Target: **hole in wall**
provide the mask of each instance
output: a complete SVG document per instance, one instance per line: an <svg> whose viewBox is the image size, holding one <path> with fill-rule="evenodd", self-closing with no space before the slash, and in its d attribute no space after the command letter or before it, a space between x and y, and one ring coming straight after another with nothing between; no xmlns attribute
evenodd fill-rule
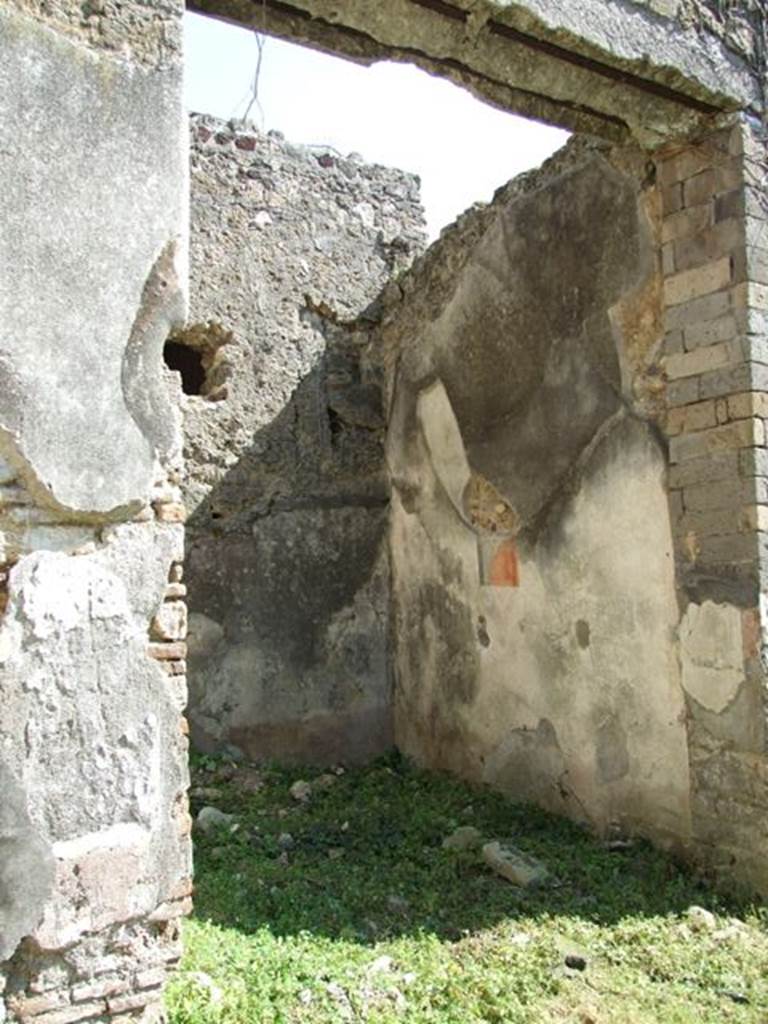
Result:
<svg viewBox="0 0 768 1024"><path fill-rule="evenodd" d="M206 374L203 365L201 352L178 341L168 340L164 348L164 360L169 369L180 373L183 393L189 395L201 395L205 384Z"/></svg>
<svg viewBox="0 0 768 1024"><path fill-rule="evenodd" d="M227 382L232 375L234 350L232 332L217 323L210 321L205 323L196 323L174 332L167 340L164 347L164 362L169 369L180 374L183 394L193 396L201 396L211 401L220 401L228 396Z"/></svg>

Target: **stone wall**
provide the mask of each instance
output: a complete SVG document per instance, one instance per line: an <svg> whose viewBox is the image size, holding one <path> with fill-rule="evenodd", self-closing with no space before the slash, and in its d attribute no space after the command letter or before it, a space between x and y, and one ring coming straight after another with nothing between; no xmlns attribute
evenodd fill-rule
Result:
<svg viewBox="0 0 768 1024"><path fill-rule="evenodd" d="M177 339L201 357L206 369L201 395L183 395L186 468L184 495L189 513L186 574L190 611L190 717L193 741L204 749L236 748L251 758L275 757L323 762L361 759L392 745L386 534L388 499L382 452L383 414L378 376L361 360L365 329L377 316L374 300L388 280L406 267L423 246L423 216L414 177L319 148L293 146L274 133L266 137L204 117L192 118L191 325Z"/></svg>
<svg viewBox="0 0 768 1024"><path fill-rule="evenodd" d="M0 754L0 1020L61 1024L108 1016L121 1021L158 1019L164 972L180 955L177 918L188 909L191 886L185 723L181 716L186 699L177 576L183 557L183 528L174 484L180 452L179 421L163 382L162 347L169 330L184 319L185 153L181 125L180 2L89 5L19 1L0 6L0 105L7 142L0 152L4 210L0 244Z"/></svg>
<svg viewBox="0 0 768 1024"><path fill-rule="evenodd" d="M768 806L765 795L764 681L760 666L758 529L761 519L764 296L756 282L764 275L763 212L743 173L760 176L761 149L743 159L743 146L754 146L749 125L738 124L691 146L663 152L653 166L640 150L600 148L577 140L542 168L502 189L490 209L467 215L418 263L388 310L374 346L385 355L391 398L388 455L394 489L391 540L395 616L396 740L400 748L431 767L448 769L605 829L648 835L763 889L768 882L763 854Z"/></svg>

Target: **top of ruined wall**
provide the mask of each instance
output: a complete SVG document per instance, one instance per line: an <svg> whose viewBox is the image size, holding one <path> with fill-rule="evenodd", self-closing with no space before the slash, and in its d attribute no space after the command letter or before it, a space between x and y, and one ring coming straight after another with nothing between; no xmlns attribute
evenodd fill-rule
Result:
<svg viewBox="0 0 768 1024"><path fill-rule="evenodd" d="M380 378L360 360L379 292L424 247L423 219L417 178L407 172L366 163L356 155L344 157L326 147L294 145L281 135L193 115L191 153L190 300L193 323L178 339L202 352L206 375L201 394L184 395L185 476L182 490L188 511L185 577L189 598L190 729L193 743L209 750L231 744L251 758L279 757L317 763L366 758L391 746L391 710L388 665L388 563L384 549L388 496L383 455L384 422Z"/></svg>
<svg viewBox="0 0 768 1024"><path fill-rule="evenodd" d="M364 162L357 154L343 157L326 147L294 145L275 132L267 135L200 114L192 117L191 170L190 323L204 326L185 332L186 342L206 349L206 324L212 321L229 341L217 350L204 396L183 396L186 457L185 500L195 528L206 521L205 499L219 520L218 527L234 526L272 507L277 496L283 507L300 493L305 504L309 496L363 490L365 478L381 476L380 440L374 427L382 425L379 392L369 391L357 372L353 322L376 314L370 307L392 274L402 270L424 246L424 224L417 179L413 174ZM331 436L329 415L339 429Z"/></svg>

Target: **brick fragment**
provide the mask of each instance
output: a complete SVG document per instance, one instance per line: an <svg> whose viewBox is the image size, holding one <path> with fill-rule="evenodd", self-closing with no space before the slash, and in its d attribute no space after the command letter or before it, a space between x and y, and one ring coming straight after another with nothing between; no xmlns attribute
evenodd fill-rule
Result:
<svg viewBox="0 0 768 1024"><path fill-rule="evenodd" d="M735 480L724 480L719 482L688 486L683 489L683 502L686 515L723 509L738 510L744 505L750 503L753 495L753 489L749 481L740 478Z"/></svg>
<svg viewBox="0 0 768 1024"><path fill-rule="evenodd" d="M182 641L170 642L172 643L150 642L148 645L148 652L149 656L157 660L164 661L181 661L186 659L187 649L187 644Z"/></svg>
<svg viewBox="0 0 768 1024"><path fill-rule="evenodd" d="M718 163L713 167L714 189L719 194L732 191L741 187L744 183L744 164L742 159L731 159Z"/></svg>
<svg viewBox="0 0 768 1024"><path fill-rule="evenodd" d="M692 207L706 202L713 198L716 192L715 179L715 173L713 168L709 167L702 170L697 174L683 182L683 202L686 207Z"/></svg>
<svg viewBox="0 0 768 1024"><path fill-rule="evenodd" d="M738 452L738 460L740 475L747 477L768 477L768 449L759 447L749 447Z"/></svg>
<svg viewBox="0 0 768 1024"><path fill-rule="evenodd" d="M748 307L744 309L738 309L734 311L739 329L746 337L750 344L757 342L755 346L756 351L764 350L764 342L768 334L768 311L755 310ZM766 361L755 356L756 361Z"/></svg>
<svg viewBox="0 0 768 1024"><path fill-rule="evenodd" d="M173 523L184 523L186 520L186 510L183 504L176 502L154 502L153 507L157 519L162 522Z"/></svg>
<svg viewBox="0 0 768 1024"><path fill-rule="evenodd" d="M744 244L744 231L742 221L734 219L725 221L713 226L709 226L704 230L693 236L679 239L674 242L674 264L678 271L694 268L731 254Z"/></svg>
<svg viewBox="0 0 768 1024"><path fill-rule="evenodd" d="M668 500L670 516L673 523L678 521L682 517L684 510L681 490L670 490L668 494Z"/></svg>
<svg viewBox="0 0 768 1024"><path fill-rule="evenodd" d="M730 396L727 400L729 415L731 419L741 419L753 416L768 417L768 392L746 392Z"/></svg>
<svg viewBox="0 0 768 1024"><path fill-rule="evenodd" d="M768 249L768 220L763 217L751 217L747 216L741 222L743 227L745 238L745 244L748 246Z"/></svg>
<svg viewBox="0 0 768 1024"><path fill-rule="evenodd" d="M689 237L697 234L713 223L713 206L709 203L679 211L664 217L662 225L662 242L666 243L680 238Z"/></svg>
<svg viewBox="0 0 768 1024"><path fill-rule="evenodd" d="M182 601L165 601L151 621L150 634L153 640L175 641L184 639L187 631L187 611L186 604Z"/></svg>
<svg viewBox="0 0 768 1024"><path fill-rule="evenodd" d="M768 505L761 504L759 505L752 505L744 509L741 518L742 531L755 531L768 532Z"/></svg>
<svg viewBox="0 0 768 1024"><path fill-rule="evenodd" d="M257 142L256 137L249 135L239 135L235 137L235 146L242 151L251 151L255 150Z"/></svg>
<svg viewBox="0 0 768 1024"><path fill-rule="evenodd" d="M665 368L668 378L673 380L682 377L697 376L703 373L723 368L741 361L742 357L741 347L729 341L697 348L690 351L666 357L665 362Z"/></svg>
<svg viewBox="0 0 768 1024"><path fill-rule="evenodd" d="M752 281L736 284L731 291L733 306L739 308L749 308L762 311L768 311L768 286Z"/></svg>
<svg viewBox="0 0 768 1024"><path fill-rule="evenodd" d="M765 199L765 166L763 161L753 165L756 169L754 174L749 176L753 179L743 187L744 201L744 217L764 218L766 214ZM744 170L748 170L748 165Z"/></svg>
<svg viewBox="0 0 768 1024"><path fill-rule="evenodd" d="M731 281L731 260L728 255L715 261L677 273L665 279L664 286L664 297L667 304L672 306L719 291L727 287Z"/></svg>
<svg viewBox="0 0 768 1024"><path fill-rule="evenodd" d="M172 899L182 899L191 895L193 890L193 880L191 876L187 875L175 881L168 895Z"/></svg>
<svg viewBox="0 0 768 1024"><path fill-rule="evenodd" d="M713 160L716 156L708 145L687 148L675 154L661 159L656 167L660 183L664 186L670 186L677 182L681 182L711 167Z"/></svg>
<svg viewBox="0 0 768 1024"><path fill-rule="evenodd" d="M187 916L192 912L192 900L188 898L180 900L174 901L167 901L156 908L149 917L149 921L157 922L173 920Z"/></svg>
<svg viewBox="0 0 768 1024"><path fill-rule="evenodd" d="M759 284L768 285L768 249L755 246L747 246L744 251L746 258L746 267L745 271L748 275L749 279Z"/></svg>
<svg viewBox="0 0 768 1024"><path fill-rule="evenodd" d="M750 527L746 524L745 509L737 507L706 510L687 511L675 524L673 531L681 536L694 531L700 538L704 537L733 534L747 531Z"/></svg>
<svg viewBox="0 0 768 1024"><path fill-rule="evenodd" d="M33 1017L34 1024L79 1024L80 1021L84 1021L99 1017L105 1012L106 1004L104 1000L81 1003Z"/></svg>
<svg viewBox="0 0 768 1024"><path fill-rule="evenodd" d="M667 333L664 339L663 351L665 355L670 355L679 353L684 350L684 334L682 330L678 329Z"/></svg>
<svg viewBox="0 0 768 1024"><path fill-rule="evenodd" d="M695 298L672 306L665 310L665 330L685 329L695 323L700 323L716 319L725 315L731 310L730 293L726 290Z"/></svg>
<svg viewBox="0 0 768 1024"><path fill-rule="evenodd" d="M705 564L727 564L732 565L739 562L752 562L757 554L756 534L752 533L735 533L730 535L720 535L709 537L702 544L699 560Z"/></svg>
<svg viewBox="0 0 768 1024"><path fill-rule="evenodd" d="M670 382L667 388L667 406L674 407L691 404L699 400L700 394L700 388L699 384L700 378L696 377L683 378Z"/></svg>
<svg viewBox="0 0 768 1024"><path fill-rule="evenodd" d="M162 994L162 988L148 989L111 998L107 1002L109 1014L116 1014L143 1008L159 1001Z"/></svg>
<svg viewBox="0 0 768 1024"><path fill-rule="evenodd" d="M733 218L742 218L745 214L745 191L741 186L730 191L717 196L715 200L714 209L714 217L716 223Z"/></svg>
<svg viewBox="0 0 768 1024"><path fill-rule="evenodd" d="M738 484L741 473L741 456L752 449L747 449L740 451L734 450L708 454L671 466L669 470L669 487L676 488L705 483L712 483L725 480L732 480L734 487Z"/></svg>
<svg viewBox="0 0 768 1024"><path fill-rule="evenodd" d="M181 677L187 675L187 665L185 660L172 660L168 661L162 661L161 665L164 671L170 676L177 677Z"/></svg>
<svg viewBox="0 0 768 1024"><path fill-rule="evenodd" d="M768 478L761 476L749 477L749 479L754 489L753 499L756 503L763 504L768 504Z"/></svg>
<svg viewBox="0 0 768 1024"><path fill-rule="evenodd" d="M148 968L136 974L135 984L138 989L155 988L161 986L165 983L167 975L163 967Z"/></svg>
<svg viewBox="0 0 768 1024"><path fill-rule="evenodd" d="M743 362L731 367L702 374L698 379L698 388L701 399L726 396L732 393L744 390L752 386L755 364Z"/></svg>
<svg viewBox="0 0 768 1024"><path fill-rule="evenodd" d="M75 985L71 991L73 1003L102 998L111 995L122 993L127 989L129 984L127 978L112 976Z"/></svg>
<svg viewBox="0 0 768 1024"><path fill-rule="evenodd" d="M763 420L751 418L705 430L692 434L673 437L670 442L670 460L674 463L716 452L763 444L764 435Z"/></svg>
<svg viewBox="0 0 768 1024"><path fill-rule="evenodd" d="M704 346L707 346L730 340L737 336L738 329L735 317L731 312L724 316L701 323L691 324L683 329L684 347L687 351Z"/></svg>
<svg viewBox="0 0 768 1024"><path fill-rule="evenodd" d="M682 183L676 183L670 186L662 188L661 192L662 208L663 215L666 216L673 214L683 209L684 204L683 189Z"/></svg>
<svg viewBox="0 0 768 1024"><path fill-rule="evenodd" d="M709 400L691 405L674 408L668 412L666 420L666 429L668 434L673 435L693 432L717 425L716 409L714 400Z"/></svg>
<svg viewBox="0 0 768 1024"><path fill-rule="evenodd" d="M8 999L8 1004L11 1010L18 1016L23 1019L35 1017L39 1015L68 1005L70 1001L69 992L65 989L49 991L38 995L28 997L15 995Z"/></svg>

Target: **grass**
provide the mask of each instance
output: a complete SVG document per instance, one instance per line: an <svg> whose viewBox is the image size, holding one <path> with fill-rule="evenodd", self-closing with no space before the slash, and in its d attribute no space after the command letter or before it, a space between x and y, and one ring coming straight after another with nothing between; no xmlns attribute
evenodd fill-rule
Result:
<svg viewBox="0 0 768 1024"><path fill-rule="evenodd" d="M582 1024L721 1024L725 1021L768 1024L768 915L760 909L713 892L667 857L641 842L614 852L577 827L529 806L511 805L498 795L421 771L392 756L368 768L339 774L327 788L316 787L306 805L290 796L291 783L318 775L276 768L238 768L203 758L194 767L198 807L208 803L236 816L234 824L196 837L196 911L185 927L186 954L167 996L171 1024L337 1024L341 1022L448 1024L576 1022ZM552 885L523 891L491 873L477 853L443 850L441 841L459 825L474 825L489 839L503 836L545 863L555 878ZM718 916L715 929L693 930L686 913L691 904L705 907Z"/></svg>

